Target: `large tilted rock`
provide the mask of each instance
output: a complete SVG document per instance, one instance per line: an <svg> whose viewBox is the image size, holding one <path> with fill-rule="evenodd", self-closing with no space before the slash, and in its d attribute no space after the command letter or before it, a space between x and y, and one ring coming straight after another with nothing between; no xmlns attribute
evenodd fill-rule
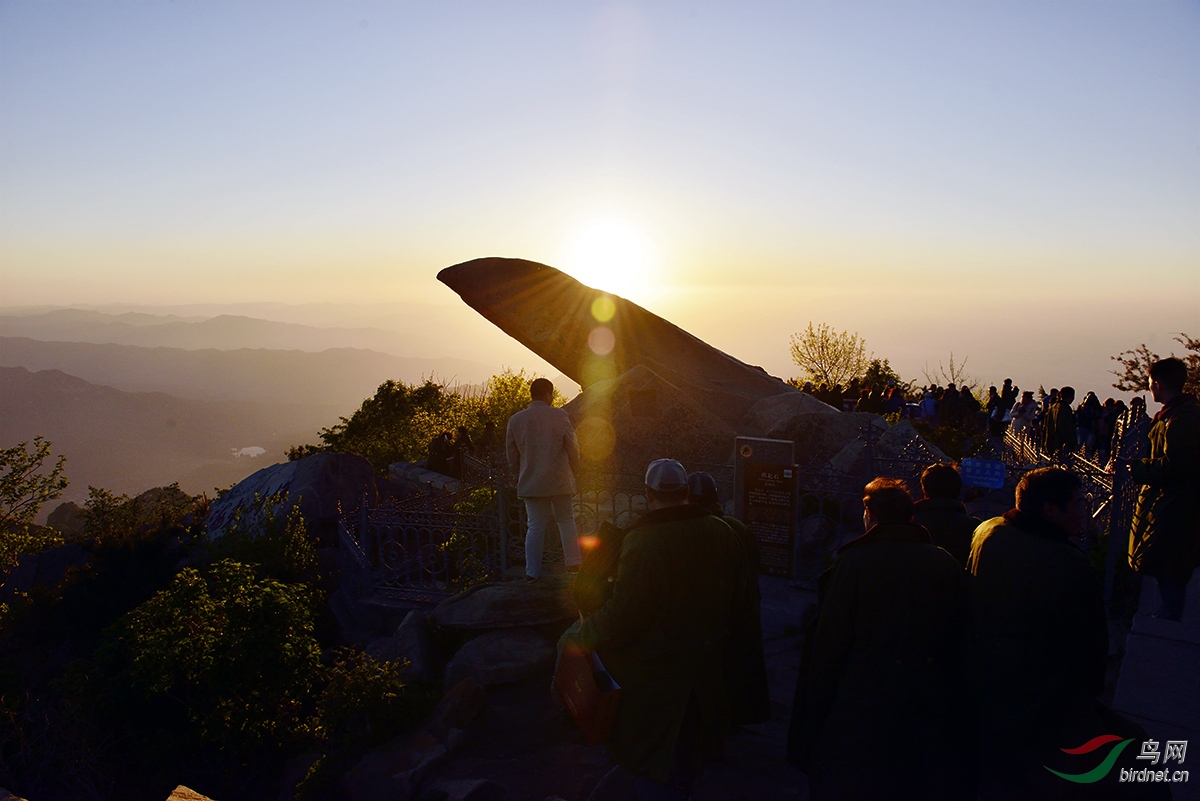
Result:
<svg viewBox="0 0 1200 801"><path fill-rule="evenodd" d="M642 364L692 398L731 428L737 426L749 408L764 397L797 391L758 367L750 366L714 348L671 323L625 299L586 286L552 267L521 259L483 258L445 268L437 276L470 306L586 389L599 381L615 378ZM595 330L605 326L613 336L606 344L607 334ZM610 297L613 305L607 310L600 307L608 302L601 299ZM597 355L596 350L604 352L608 343L613 347L606 355Z"/></svg>
<svg viewBox="0 0 1200 801"><path fill-rule="evenodd" d="M687 394L644 366L637 366L615 379L596 383L586 389L565 407L576 429L585 466L628 475L641 475L649 462L666 456L686 463L725 463L731 454L736 434L732 428Z"/></svg>
<svg viewBox="0 0 1200 801"><path fill-rule="evenodd" d="M429 621L432 625L445 628L474 631L507 628L532 627L569 620L579 616L570 591L572 576L560 576L547 572L536 582L517 581L478 585L442 602L429 614Z"/></svg>

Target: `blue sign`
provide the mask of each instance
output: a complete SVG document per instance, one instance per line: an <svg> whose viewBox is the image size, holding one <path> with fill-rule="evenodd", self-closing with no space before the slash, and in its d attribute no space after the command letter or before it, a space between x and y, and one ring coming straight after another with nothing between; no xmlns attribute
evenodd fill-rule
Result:
<svg viewBox="0 0 1200 801"><path fill-rule="evenodd" d="M974 459L963 459L961 463L961 475L964 485L997 489L1004 487L1006 471L1006 464L1001 461Z"/></svg>

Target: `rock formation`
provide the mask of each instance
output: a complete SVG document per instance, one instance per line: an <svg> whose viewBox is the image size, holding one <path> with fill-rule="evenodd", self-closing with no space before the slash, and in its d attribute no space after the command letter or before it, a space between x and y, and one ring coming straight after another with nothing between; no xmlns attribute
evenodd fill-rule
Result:
<svg viewBox="0 0 1200 801"><path fill-rule="evenodd" d="M360 456L345 454L321 453L300 460L273 465L257 471L213 502L205 521L206 529L211 537L219 538L232 522L239 509L245 514L250 513L258 503L255 498L266 499L277 493L285 493L287 497L283 507L276 514L284 514L298 503L311 533L335 526L340 514L360 508L365 496L368 507L376 506L381 497L399 492L399 488L376 476L369 462Z"/></svg>
<svg viewBox="0 0 1200 801"><path fill-rule="evenodd" d="M586 389L600 381L614 379L635 367L642 365L674 386L732 428L736 428L749 408L764 397L797 391L758 367L750 366L714 348L671 323L628 300L586 286L552 267L520 259L482 258L443 269L437 276L470 306Z"/></svg>
<svg viewBox="0 0 1200 801"><path fill-rule="evenodd" d="M576 429L585 469L640 476L649 462L667 455L688 464L724 464L731 454L737 432L691 396L641 364L614 379L595 383L586 389L565 407Z"/></svg>

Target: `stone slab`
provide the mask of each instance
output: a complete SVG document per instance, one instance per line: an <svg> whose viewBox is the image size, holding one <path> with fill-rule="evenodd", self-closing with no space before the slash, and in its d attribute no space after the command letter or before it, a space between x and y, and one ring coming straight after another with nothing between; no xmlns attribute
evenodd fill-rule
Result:
<svg viewBox="0 0 1200 801"><path fill-rule="evenodd" d="M747 364L715 348L668 321L623 298L584 285L553 267L526 260L494 257L478 259L445 268L436 276L475 310L586 389L598 381L612 379L639 365L645 366L695 400L730 427L736 427L749 409L765 397L799 392L759 367Z"/></svg>

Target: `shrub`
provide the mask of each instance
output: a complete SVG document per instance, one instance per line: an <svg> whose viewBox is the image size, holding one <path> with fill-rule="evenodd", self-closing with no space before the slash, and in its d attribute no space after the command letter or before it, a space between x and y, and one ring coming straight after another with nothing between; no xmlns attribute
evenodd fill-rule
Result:
<svg viewBox="0 0 1200 801"><path fill-rule="evenodd" d="M263 745L281 746L302 732L306 718L304 704L319 676L320 648L313 634L312 601L305 585L291 585L256 576L252 567L230 560L220 560L204 573L188 567L181 571L170 586L130 613L122 624L122 636L130 656L130 679L147 695L181 705L202 739L232 751L248 751Z"/></svg>

